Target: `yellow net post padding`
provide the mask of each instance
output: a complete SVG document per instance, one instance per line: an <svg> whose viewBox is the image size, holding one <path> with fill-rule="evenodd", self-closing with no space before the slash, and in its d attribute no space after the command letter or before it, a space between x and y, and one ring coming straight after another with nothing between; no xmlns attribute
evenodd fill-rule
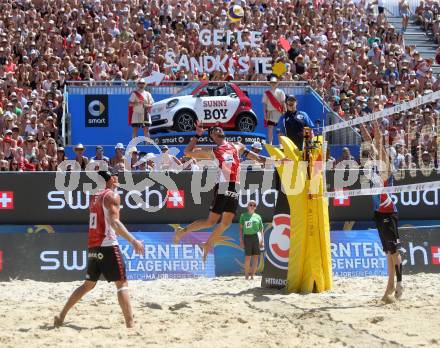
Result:
<svg viewBox="0 0 440 348"><path fill-rule="evenodd" d="M281 161L277 168L278 173L289 203L291 220L290 231L290 246L287 281L287 292L304 293L321 292L332 289L332 273L330 247L330 231L327 199L324 197L323 180L323 151L322 146L312 149L307 149L307 162L303 161L305 153L299 150L293 142L286 137L280 137L283 151L270 145L266 145L266 149L273 158ZM322 138L318 138L318 144L323 144Z"/></svg>

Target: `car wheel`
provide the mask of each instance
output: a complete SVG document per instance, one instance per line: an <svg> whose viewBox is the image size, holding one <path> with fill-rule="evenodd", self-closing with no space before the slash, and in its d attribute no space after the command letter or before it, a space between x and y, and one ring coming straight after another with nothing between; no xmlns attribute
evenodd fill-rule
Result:
<svg viewBox="0 0 440 348"><path fill-rule="evenodd" d="M254 132L256 128L256 120L252 115L248 114L243 114L238 117L237 124L236 126L238 131L243 132Z"/></svg>
<svg viewBox="0 0 440 348"><path fill-rule="evenodd" d="M196 116L191 111L187 110L183 110L178 112L174 119L174 127L176 131L185 132L191 131L195 129L195 124Z"/></svg>

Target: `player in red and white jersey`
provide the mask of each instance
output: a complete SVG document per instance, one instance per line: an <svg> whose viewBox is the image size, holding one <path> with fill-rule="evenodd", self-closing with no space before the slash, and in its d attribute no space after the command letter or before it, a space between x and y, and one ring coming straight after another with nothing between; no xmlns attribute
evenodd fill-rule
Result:
<svg viewBox="0 0 440 348"><path fill-rule="evenodd" d="M88 238L88 248L103 247L118 245L117 237L115 232L111 225L109 210L103 203L106 196L113 193L112 189L107 188L98 194L91 197L90 202L90 216Z"/></svg>
<svg viewBox="0 0 440 348"><path fill-rule="evenodd" d="M133 327L133 317L128 288L128 283L126 277L124 261L119 248L117 238L118 234L130 242L137 253L144 254L144 247L142 242L136 239L130 234L122 223L119 218L120 204L120 196L114 191L118 185L118 177L106 171L101 171L97 173L106 180L106 186L105 190L92 197L90 204L90 215L88 241L88 260L86 278L85 282L73 292L59 315L54 317L54 326L61 326L68 312L81 298L95 287L96 283L102 274L107 281L115 283L117 290L118 301L122 309L127 327L129 328Z"/></svg>
<svg viewBox="0 0 440 348"><path fill-rule="evenodd" d="M196 144L199 138L203 135L204 131L203 126L197 122L196 127L196 136L191 139L185 150L185 155L199 160L215 160L218 166L218 178L217 183L214 188L214 199L211 205L208 219L198 220L185 227L177 227L173 240L176 245L186 233L206 228L210 228L220 221L204 245L204 259L205 261L209 251L215 242L231 224L235 215L238 206L239 186L240 164L240 156L244 156L250 159L265 163L267 158L247 150L244 144L227 142L222 128L217 126L209 129L209 138L217 145L214 147L207 146L196 149Z"/></svg>
<svg viewBox="0 0 440 348"><path fill-rule="evenodd" d="M387 256L388 280L387 286L382 301L389 303L402 298L403 294L402 269L402 258L400 253L402 250L398 229L398 221L397 208L388 193L382 193L377 195L372 196L374 209L374 218L382 245L383 249ZM373 165L370 170L372 186L376 188L381 187L393 186L393 178L391 168L390 158L385 146L384 136L381 130L377 120L372 122L374 136L373 138L363 123L360 126L363 141L367 143L367 147L361 152L361 161L364 167L370 160ZM393 278L396 277L397 283Z"/></svg>

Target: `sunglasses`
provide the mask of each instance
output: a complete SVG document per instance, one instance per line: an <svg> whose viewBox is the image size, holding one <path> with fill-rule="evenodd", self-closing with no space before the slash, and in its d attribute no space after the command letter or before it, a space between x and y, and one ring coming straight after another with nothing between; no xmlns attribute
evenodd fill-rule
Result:
<svg viewBox="0 0 440 348"><path fill-rule="evenodd" d="M295 106L295 103L287 103L287 106Z"/></svg>
<svg viewBox="0 0 440 348"><path fill-rule="evenodd" d="M249 204L249 207L256 207L256 204Z"/></svg>

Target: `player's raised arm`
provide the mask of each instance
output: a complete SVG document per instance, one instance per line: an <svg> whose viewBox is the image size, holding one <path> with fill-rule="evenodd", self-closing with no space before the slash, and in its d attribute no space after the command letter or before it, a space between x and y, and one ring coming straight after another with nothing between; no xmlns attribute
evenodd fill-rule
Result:
<svg viewBox="0 0 440 348"><path fill-rule="evenodd" d="M389 156L385 148L383 136L378 123L376 119L373 123L374 138L373 141L375 147L378 152L377 156L377 160L380 161L379 169L379 173L383 181L388 180L391 171L390 164Z"/></svg>
<svg viewBox="0 0 440 348"><path fill-rule="evenodd" d="M245 145L241 143L235 143L234 145L239 153L240 156L245 156L247 160L248 159L257 161L263 164L265 164L270 158L271 157L266 157L258 154L249 150L247 150Z"/></svg>
<svg viewBox="0 0 440 348"><path fill-rule="evenodd" d="M372 140L371 134L368 131L365 125L366 124L360 123L359 126L361 134L363 141L370 142L371 144Z"/></svg>
<svg viewBox="0 0 440 348"><path fill-rule="evenodd" d="M113 192L105 196L104 201L104 206L108 209L110 217L110 222L112 227L118 235L122 236L125 239L130 243L138 254L144 254L144 246L142 242L135 239L133 235L128 231L124 225L120 220L120 196Z"/></svg>
<svg viewBox="0 0 440 348"><path fill-rule="evenodd" d="M214 155L211 147L196 148L196 145L199 138L203 135L204 131L202 123L196 122L196 136L192 137L190 141L186 147L184 151L185 156L200 160L205 159L214 159Z"/></svg>

